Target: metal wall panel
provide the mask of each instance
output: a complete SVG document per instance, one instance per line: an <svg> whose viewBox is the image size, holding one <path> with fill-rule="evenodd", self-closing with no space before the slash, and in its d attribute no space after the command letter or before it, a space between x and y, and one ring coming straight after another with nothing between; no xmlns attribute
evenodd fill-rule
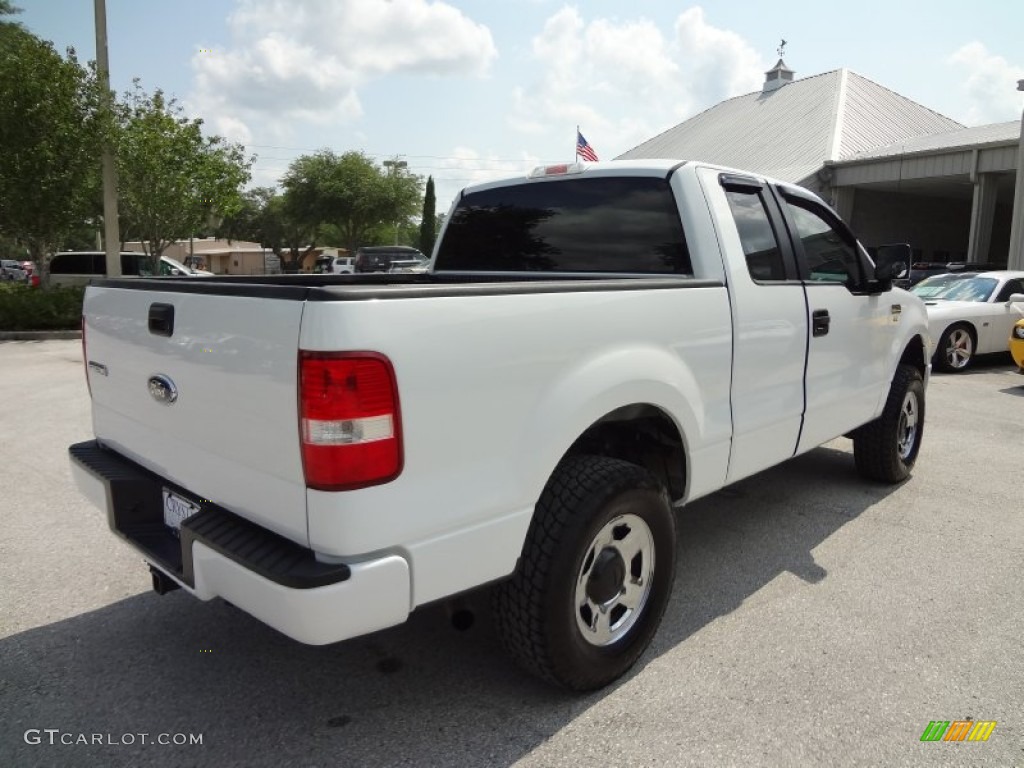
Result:
<svg viewBox="0 0 1024 768"><path fill-rule="evenodd" d="M978 168L980 172L1007 171L1012 171L1016 170L1018 152L1016 146L1004 146L984 149L979 152Z"/></svg>

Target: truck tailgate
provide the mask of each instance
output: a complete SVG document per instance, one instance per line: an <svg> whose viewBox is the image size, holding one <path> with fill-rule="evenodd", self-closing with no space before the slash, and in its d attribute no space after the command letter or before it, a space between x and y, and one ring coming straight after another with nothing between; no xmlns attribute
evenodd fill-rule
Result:
<svg viewBox="0 0 1024 768"><path fill-rule="evenodd" d="M297 412L297 351L304 301L286 298L96 287L89 287L84 304L86 353L95 436L105 445L188 491L303 545L308 545L305 486L301 461ZM173 402L165 395L174 388Z"/></svg>

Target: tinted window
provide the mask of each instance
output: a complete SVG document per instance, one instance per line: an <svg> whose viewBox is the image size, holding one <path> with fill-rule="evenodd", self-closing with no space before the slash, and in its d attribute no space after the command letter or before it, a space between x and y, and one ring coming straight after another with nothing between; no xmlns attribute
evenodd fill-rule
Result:
<svg viewBox="0 0 1024 768"><path fill-rule="evenodd" d="M845 283L851 286L861 284L860 261L856 245L846 232L833 225L826 212L808 202L787 199L786 204L803 246L803 262L812 281L835 282Z"/></svg>
<svg viewBox="0 0 1024 768"><path fill-rule="evenodd" d="M1024 293L1024 280L1016 279L1010 279L1004 286L996 300L1000 302L1008 301L1010 296L1015 293Z"/></svg>
<svg viewBox="0 0 1024 768"><path fill-rule="evenodd" d="M106 274L106 255L102 252L56 253L50 264L50 274L85 275L102 276ZM138 275L149 276L155 274L156 258L144 254L128 253L120 253L122 275Z"/></svg>
<svg viewBox="0 0 1024 768"><path fill-rule="evenodd" d="M750 276L757 281L786 280L783 260L776 237L762 199L760 193L752 191L727 190L726 194L736 225L746 259Z"/></svg>
<svg viewBox="0 0 1024 768"><path fill-rule="evenodd" d="M667 181L654 178L605 178L535 182L481 191L462 197L443 236L436 263L437 270L512 271L545 271L692 274L691 265L675 201Z"/></svg>
<svg viewBox="0 0 1024 768"><path fill-rule="evenodd" d="M83 252L81 253L62 253L55 255L50 264L49 270L51 274L104 275L103 255L99 253L99 261L96 254Z"/></svg>
<svg viewBox="0 0 1024 768"><path fill-rule="evenodd" d="M131 275L152 276L158 274L164 274L158 265L156 257L148 256L144 254L121 253L121 267L123 275ZM105 260L101 269L105 273Z"/></svg>

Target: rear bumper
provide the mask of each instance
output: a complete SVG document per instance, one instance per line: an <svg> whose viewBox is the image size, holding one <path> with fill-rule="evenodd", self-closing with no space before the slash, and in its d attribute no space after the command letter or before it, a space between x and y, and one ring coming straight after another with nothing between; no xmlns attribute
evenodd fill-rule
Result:
<svg viewBox="0 0 1024 768"><path fill-rule="evenodd" d="M201 599L224 598L270 626L303 643L320 645L353 637L404 622L409 614L411 589L407 560L394 554L360 562L326 563L317 560L314 552L174 486L93 440L69 447L72 471L77 486L95 505L106 512L110 528L142 554L145 560ZM198 504L200 511L184 521L178 534L164 523L162 492L165 487Z"/></svg>

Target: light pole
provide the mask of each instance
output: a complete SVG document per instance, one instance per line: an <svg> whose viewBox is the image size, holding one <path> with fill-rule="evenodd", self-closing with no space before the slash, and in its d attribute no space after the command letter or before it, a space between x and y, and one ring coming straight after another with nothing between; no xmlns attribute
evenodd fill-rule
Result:
<svg viewBox="0 0 1024 768"><path fill-rule="evenodd" d="M390 160L384 160L382 164L389 172L389 176L396 176L409 167L407 161L396 159ZM395 228L395 245L399 245L399 230L400 222L396 217Z"/></svg>
<svg viewBox="0 0 1024 768"><path fill-rule="evenodd" d="M102 158L103 216L107 275L113 277L121 276L120 243L116 166L108 138L104 143ZM97 74L100 83L102 106L107 115L111 116L112 104L110 91L105 0L94 0Z"/></svg>

